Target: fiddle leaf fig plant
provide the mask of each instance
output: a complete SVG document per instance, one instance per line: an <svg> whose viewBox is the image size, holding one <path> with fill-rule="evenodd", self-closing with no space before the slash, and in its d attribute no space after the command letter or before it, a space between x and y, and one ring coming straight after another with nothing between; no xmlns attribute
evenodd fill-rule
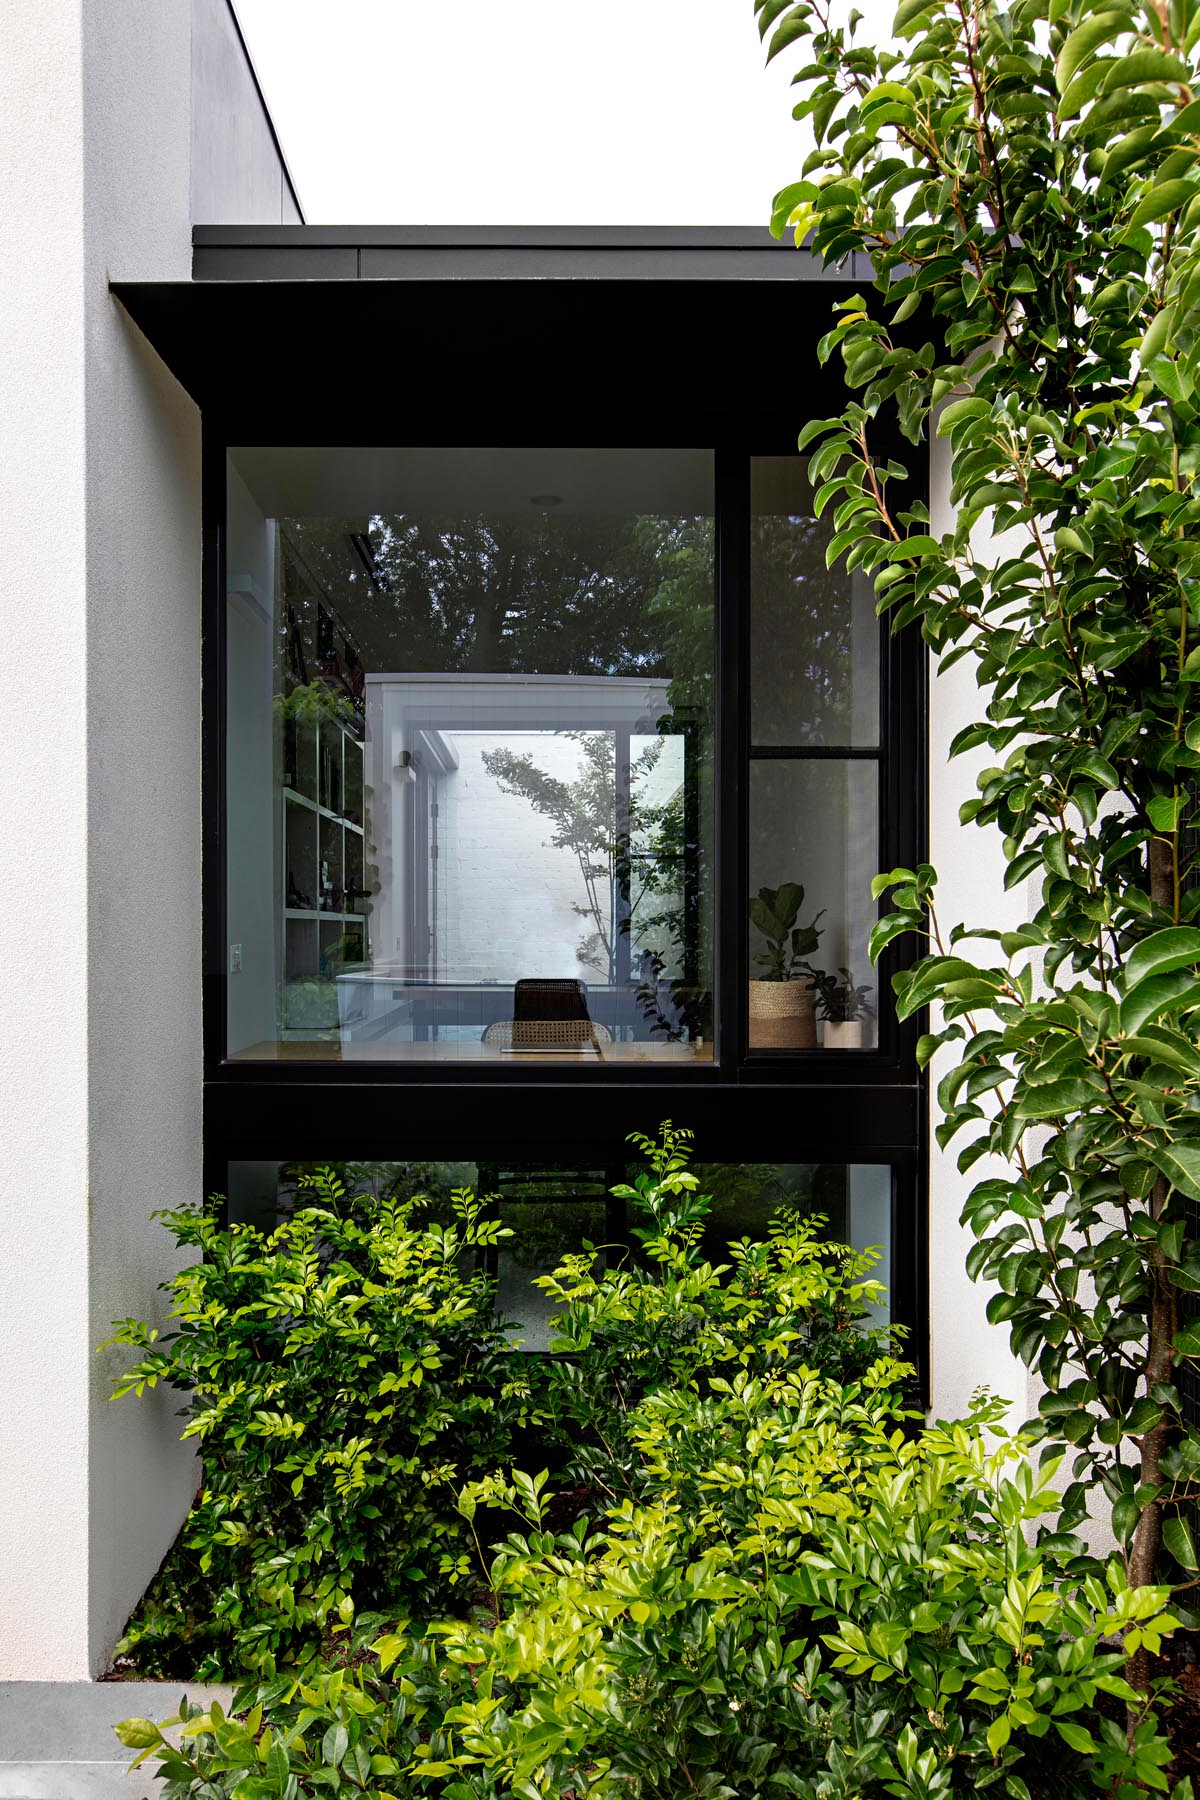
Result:
<svg viewBox="0 0 1200 1800"><path fill-rule="evenodd" d="M839 414L804 426L817 513L833 513L828 558L869 574L896 627L917 622L943 670L965 658L979 683L978 716L956 736L952 754L989 753L962 820L1002 834L1009 888L1033 881L1029 923L1002 933L985 920L945 929L932 913L933 869L894 870L876 883L896 908L874 931L873 954L909 930L928 934L929 957L895 979L902 1016L934 1011L919 1057L938 1060L941 1141L967 1171L990 1159L962 1215L976 1238L968 1270L997 1286L988 1310L1044 1384L1038 1429L1073 1458L1063 1522L1082 1519L1089 1489L1103 1488L1133 1583L1153 1582L1158 1567L1187 1585L1200 1569L1187 1506L1200 1494L1200 1435L1180 1396L1200 1352L1200 887L1195 883L1200 706L1200 11L1193 0L902 0L889 32L859 33L860 16L819 0L755 0L770 55L797 55L798 114L816 139L799 178L776 197L774 230L795 232L828 265L865 252L875 291L842 292L819 356L840 360L850 398ZM879 449L878 424L888 414L913 444L934 433L947 448L949 511L936 519L903 485L918 466Z"/></svg>
<svg viewBox="0 0 1200 1800"><path fill-rule="evenodd" d="M793 979L803 958L816 952L821 936L819 921L824 916L822 910L807 926L798 923L806 892L801 884L788 882L775 889L763 886L749 902L750 921L766 941L766 949L755 954L754 961L764 972L759 979L777 982Z"/></svg>

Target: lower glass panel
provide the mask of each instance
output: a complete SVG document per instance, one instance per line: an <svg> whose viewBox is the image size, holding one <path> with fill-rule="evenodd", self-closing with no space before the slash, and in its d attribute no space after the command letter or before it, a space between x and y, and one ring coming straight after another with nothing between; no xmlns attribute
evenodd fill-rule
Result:
<svg viewBox="0 0 1200 1800"><path fill-rule="evenodd" d="M878 912L869 887L879 868L878 765L873 759L760 759L750 762L750 891L762 904L752 907L750 926L749 1048L754 1049L849 1051L873 1048L877 1042L877 998L868 951L869 934Z"/></svg>
<svg viewBox="0 0 1200 1800"><path fill-rule="evenodd" d="M547 1349L555 1333L554 1308L532 1281L554 1269L564 1255L592 1246L601 1264L620 1263L637 1254L625 1203L610 1192L644 1166L565 1166L419 1162L333 1163L350 1194L402 1198L426 1196L425 1219L448 1220L450 1194L462 1187L494 1197L496 1216L514 1233L493 1252L490 1269L497 1279L497 1303L515 1345L534 1352ZM873 1275L890 1286L892 1174L884 1164L692 1164L701 1191L712 1199L703 1237L703 1253L712 1262L724 1261L728 1244L743 1238L764 1239L779 1208L823 1219L822 1236L880 1256ZM228 1166L229 1221L269 1230L309 1199L302 1179L315 1164L235 1161ZM873 1324L889 1323L890 1306L872 1308Z"/></svg>

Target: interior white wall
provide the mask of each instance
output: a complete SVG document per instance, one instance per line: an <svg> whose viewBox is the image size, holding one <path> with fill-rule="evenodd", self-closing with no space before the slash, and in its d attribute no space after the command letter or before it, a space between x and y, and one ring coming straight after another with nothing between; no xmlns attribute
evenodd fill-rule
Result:
<svg viewBox="0 0 1200 1800"><path fill-rule="evenodd" d="M195 1459L178 1444L171 1397L112 1405L109 1379L121 1358L93 1351L115 1317L157 1315L175 1247L147 1219L153 1208L196 1197L199 1189L199 482L197 414L109 297L108 276L182 278L189 274L188 155L190 10L186 0L0 1L0 210L5 451L0 470L5 539L0 595L12 660L0 754L8 853L0 906L9 957L0 993L0 1226L6 1290L0 1318L0 1677L59 1680L94 1673L173 1535L190 1497Z"/></svg>
<svg viewBox="0 0 1200 1800"><path fill-rule="evenodd" d="M880 1164L850 1165L848 1173L848 1200L847 1241L856 1250L877 1250L881 1254L870 1275L890 1291L892 1236L892 1172L888 1165ZM890 1304L869 1306L868 1313L873 1324L887 1324L891 1315Z"/></svg>
<svg viewBox="0 0 1200 1800"><path fill-rule="evenodd" d="M228 767L235 773L228 787L227 848L227 939L241 950L241 969L230 973L227 992L229 1047L236 1050L275 1037L277 960L276 928L280 887L276 851L279 803L275 784L273 679L276 589L276 524L264 515L232 463L227 468L227 570Z"/></svg>
<svg viewBox="0 0 1200 1800"><path fill-rule="evenodd" d="M866 949L873 915L869 883L880 868L876 764L865 761L808 761L760 760L750 765L749 869L751 890L798 881L806 892L799 922L807 925L819 916L819 948L804 960L830 974L849 966L857 984L871 986L870 1004L875 1007L874 978ZM761 936L752 926L749 931L751 959L766 947ZM868 1024L867 1040L874 1031L873 1018Z"/></svg>

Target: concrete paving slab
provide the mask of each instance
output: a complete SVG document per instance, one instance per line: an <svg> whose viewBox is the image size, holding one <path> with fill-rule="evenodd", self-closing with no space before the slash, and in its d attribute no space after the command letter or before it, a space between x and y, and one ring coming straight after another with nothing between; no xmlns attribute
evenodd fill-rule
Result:
<svg viewBox="0 0 1200 1800"><path fill-rule="evenodd" d="M177 1713L184 1694L194 1703L206 1707L214 1698L227 1708L233 1695L230 1685L135 1682L64 1682L60 1683L0 1682L0 1800L152 1800L156 1790L152 1763L128 1774L127 1767L135 1754L117 1740L112 1727L127 1717L148 1717L159 1723Z"/></svg>

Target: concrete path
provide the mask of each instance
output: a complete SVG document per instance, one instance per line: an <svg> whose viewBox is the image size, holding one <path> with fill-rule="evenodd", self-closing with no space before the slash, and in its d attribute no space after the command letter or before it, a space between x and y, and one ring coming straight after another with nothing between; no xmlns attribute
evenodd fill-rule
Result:
<svg viewBox="0 0 1200 1800"><path fill-rule="evenodd" d="M125 1772L135 1753L119 1743L111 1728L127 1717L147 1717L159 1722L177 1713L183 1695L204 1707L214 1697L227 1707L233 1690L226 1686L145 1682L0 1682L0 1800L153 1800L157 1792L153 1758L130 1775Z"/></svg>

